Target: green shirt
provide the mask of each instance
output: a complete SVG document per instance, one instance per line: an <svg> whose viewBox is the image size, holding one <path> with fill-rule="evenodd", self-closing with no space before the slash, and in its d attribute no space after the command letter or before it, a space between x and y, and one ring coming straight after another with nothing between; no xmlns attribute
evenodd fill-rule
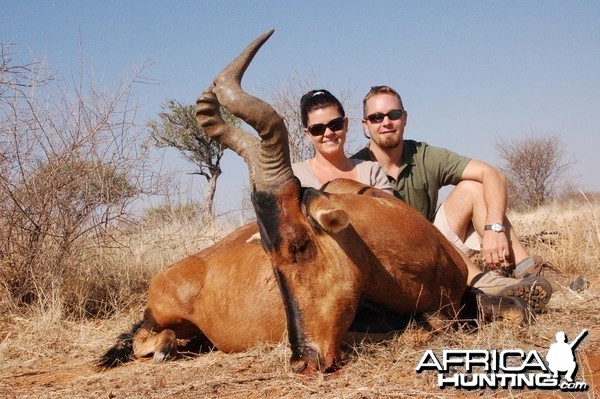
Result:
<svg viewBox="0 0 600 399"><path fill-rule="evenodd" d="M404 140L402 165L397 177L387 176L394 189L395 195L416 209L430 220L434 218L437 208L438 196L440 188L447 185L455 185L459 183L463 172L470 159L443 148L431 146L424 142L417 142L413 140ZM368 160L376 160L367 146L351 157Z"/></svg>

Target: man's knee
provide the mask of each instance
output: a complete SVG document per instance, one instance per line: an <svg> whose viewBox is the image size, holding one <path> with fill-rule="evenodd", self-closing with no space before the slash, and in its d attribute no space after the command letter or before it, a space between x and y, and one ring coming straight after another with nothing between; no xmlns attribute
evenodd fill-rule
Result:
<svg viewBox="0 0 600 399"><path fill-rule="evenodd" d="M457 232L465 230L467 226L471 221L476 211L481 210L485 207L485 203L483 193L483 185L475 181L464 180L460 182L450 193L444 202L446 209L446 213L451 226Z"/></svg>
<svg viewBox="0 0 600 399"><path fill-rule="evenodd" d="M483 199L483 186L480 182L469 180L461 180L455 187L450 194L455 194L462 198L467 197L475 199L475 198L479 198Z"/></svg>
<svg viewBox="0 0 600 399"><path fill-rule="evenodd" d="M476 208L480 208L484 204L483 187L481 183L475 181L463 180L457 184L444 201L445 211L450 225L459 235L465 232L467 225L471 222Z"/></svg>

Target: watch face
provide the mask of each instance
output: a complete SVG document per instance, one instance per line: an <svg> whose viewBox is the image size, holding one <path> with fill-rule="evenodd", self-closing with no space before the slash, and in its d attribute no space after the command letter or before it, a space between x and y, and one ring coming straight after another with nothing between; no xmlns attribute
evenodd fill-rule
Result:
<svg viewBox="0 0 600 399"><path fill-rule="evenodd" d="M502 224L498 223L492 223L494 224L484 226L484 230L490 230L496 232L504 232L505 230L504 226Z"/></svg>

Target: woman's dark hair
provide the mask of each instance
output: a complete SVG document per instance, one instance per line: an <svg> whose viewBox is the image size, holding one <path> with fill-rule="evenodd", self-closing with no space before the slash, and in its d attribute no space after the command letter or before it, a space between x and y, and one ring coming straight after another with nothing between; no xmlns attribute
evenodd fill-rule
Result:
<svg viewBox="0 0 600 399"><path fill-rule="evenodd" d="M342 105L338 99L328 91L323 89L319 90L312 90L302 96L300 103L301 113L301 120L303 127L307 128L308 114L314 110L332 106L336 106L342 117L345 117L345 112Z"/></svg>

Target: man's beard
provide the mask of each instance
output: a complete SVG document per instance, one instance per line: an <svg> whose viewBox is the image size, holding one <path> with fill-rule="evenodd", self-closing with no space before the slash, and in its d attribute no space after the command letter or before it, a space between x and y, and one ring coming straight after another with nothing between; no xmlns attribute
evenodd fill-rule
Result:
<svg viewBox="0 0 600 399"><path fill-rule="evenodd" d="M386 137L382 140L380 140L380 142L379 146L382 148L387 148L385 149L393 148L397 147L400 143L400 140L397 134L392 136Z"/></svg>

